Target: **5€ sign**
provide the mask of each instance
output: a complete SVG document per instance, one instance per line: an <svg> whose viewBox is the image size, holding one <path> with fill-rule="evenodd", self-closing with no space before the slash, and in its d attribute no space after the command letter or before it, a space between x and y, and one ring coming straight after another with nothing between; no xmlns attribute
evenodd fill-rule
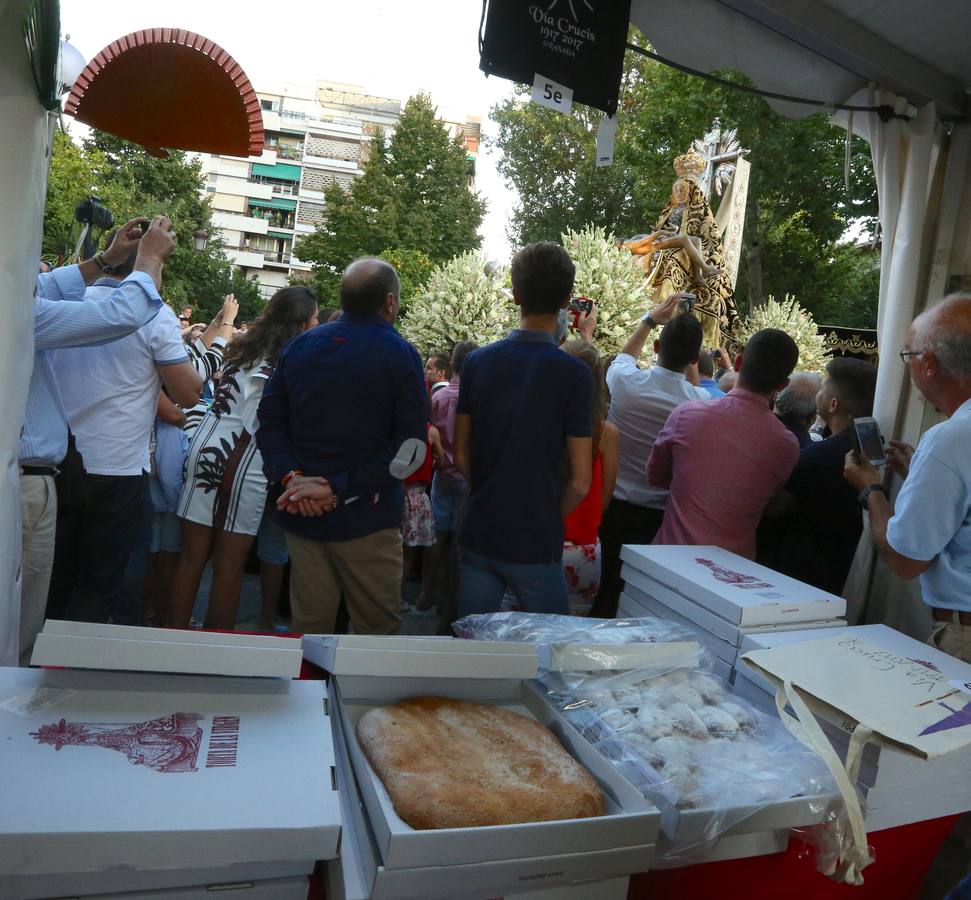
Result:
<svg viewBox="0 0 971 900"><path fill-rule="evenodd" d="M535 76L531 98L533 102L565 114L570 114L572 107L573 89L558 83L537 73Z"/></svg>

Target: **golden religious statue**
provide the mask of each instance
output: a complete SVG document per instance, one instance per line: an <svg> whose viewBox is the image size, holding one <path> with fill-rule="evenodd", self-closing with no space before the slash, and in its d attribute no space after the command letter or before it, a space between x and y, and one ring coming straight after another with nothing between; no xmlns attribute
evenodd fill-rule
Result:
<svg viewBox="0 0 971 900"><path fill-rule="evenodd" d="M673 186L670 200L662 212L651 234L625 243L626 248L639 257L655 301L660 302L678 290L696 294L694 312L704 327L704 346L711 348L724 346L737 318L732 283L724 268L724 247L711 209L698 180L707 168L707 160L693 149L675 159L674 168L678 177Z"/></svg>

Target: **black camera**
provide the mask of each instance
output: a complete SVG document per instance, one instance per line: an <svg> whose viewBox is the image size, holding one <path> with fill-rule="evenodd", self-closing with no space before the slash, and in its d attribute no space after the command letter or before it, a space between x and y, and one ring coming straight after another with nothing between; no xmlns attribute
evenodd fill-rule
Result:
<svg viewBox="0 0 971 900"><path fill-rule="evenodd" d="M100 199L94 196L90 196L78 204L75 210L75 219L80 223L104 231L111 229L114 225L114 216L110 209L103 204Z"/></svg>

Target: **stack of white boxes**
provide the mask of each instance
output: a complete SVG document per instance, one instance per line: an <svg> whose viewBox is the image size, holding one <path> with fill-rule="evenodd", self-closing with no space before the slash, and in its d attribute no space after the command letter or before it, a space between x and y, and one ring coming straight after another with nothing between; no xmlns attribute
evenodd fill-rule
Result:
<svg viewBox="0 0 971 900"><path fill-rule="evenodd" d="M714 658L716 674L733 684L742 641L747 635L812 628L845 627L845 600L783 575L735 554L713 546L626 545L621 551L624 591L620 599L618 617L627 618L649 615L678 622L696 631Z"/></svg>
<svg viewBox="0 0 971 900"><path fill-rule="evenodd" d="M293 681L302 660L299 640L48 622L35 647L34 663L74 667L60 670L0 668L0 896L7 900L55 897L173 900L218 896L225 900L306 900L310 875L318 861L337 857L341 829L340 802L333 782L334 750L323 681ZM268 677L225 677L256 671Z"/></svg>
<svg viewBox="0 0 971 900"><path fill-rule="evenodd" d="M537 652L533 644L362 636L304 636L305 657L330 672L328 707L334 730L338 782L344 819L340 858L328 865L328 896L334 900L398 900L461 897L471 900L510 895L537 900L596 898L616 900L626 897L628 875L650 869L660 826L660 813L545 701L541 690L530 681L537 673ZM380 778L373 771L356 738L356 723L367 709L421 695L441 696L503 706L543 722L602 786L607 812L601 817L473 828L414 830L398 817Z"/></svg>
<svg viewBox="0 0 971 900"><path fill-rule="evenodd" d="M864 749L857 785L866 802L866 825L869 831L876 831L963 812L971 811L971 747L929 760L893 747L879 746L871 742ZM957 693L953 709L958 716L971 707L971 665L883 625L848 626L844 633L848 640L859 639L905 658L929 663L947 676L953 684L966 684L967 696ZM775 689L769 681L740 660L734 691L767 712L776 713ZM743 640L742 653L832 636L829 630L809 630L796 632L750 635ZM830 719L818 718L818 722L844 762L854 722L834 714Z"/></svg>

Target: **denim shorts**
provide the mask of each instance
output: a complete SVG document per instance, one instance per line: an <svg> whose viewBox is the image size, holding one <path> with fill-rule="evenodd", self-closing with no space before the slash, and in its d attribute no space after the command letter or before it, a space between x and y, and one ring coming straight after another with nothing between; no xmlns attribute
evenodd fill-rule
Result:
<svg viewBox="0 0 971 900"><path fill-rule="evenodd" d="M435 522L435 528L437 532L458 532L464 505L468 492L468 483L463 480L443 477L437 473L433 477L431 492L431 501Z"/></svg>
<svg viewBox="0 0 971 900"><path fill-rule="evenodd" d="M157 512L152 514L152 533L148 552L153 555L160 552L179 553L181 549L181 523L175 512Z"/></svg>
<svg viewBox="0 0 971 900"><path fill-rule="evenodd" d="M268 502L262 518L258 533L257 546L258 557L260 561L271 565L286 565L289 560L285 532L280 524L275 508L275 504Z"/></svg>

